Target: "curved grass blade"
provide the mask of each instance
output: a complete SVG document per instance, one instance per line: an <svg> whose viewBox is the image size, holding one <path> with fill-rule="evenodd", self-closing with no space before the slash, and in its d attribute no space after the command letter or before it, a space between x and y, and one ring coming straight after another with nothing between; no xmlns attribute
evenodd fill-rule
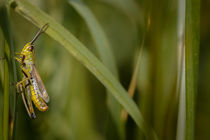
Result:
<svg viewBox="0 0 210 140"><path fill-rule="evenodd" d="M17 0L19 1L14 1L10 3L10 6L18 13L39 27L47 23L49 23L49 27L46 33L51 37L58 42L64 47L78 60L93 73L96 77L106 88L110 90L112 94L116 99L127 111L131 116L137 125L148 137L152 135L155 136L154 130L153 132L152 130L152 134L147 133L150 131L148 126L145 122L137 106L134 102L129 96L126 91L119 82L102 63L77 39L69 32L66 29L45 13L36 7L35 7L26 0Z"/></svg>
<svg viewBox="0 0 210 140"><path fill-rule="evenodd" d="M69 5L70 3L73 7L81 16L85 21L89 29L93 39L96 45L96 48L100 58L105 66L110 70L117 79L119 79L117 68L115 61L114 56L112 52L110 43L109 42L105 33L95 17L91 10L81 1L69 0ZM123 124L120 118L121 110L122 109L120 105L114 98L110 92L111 91L107 91L108 95L108 103L110 110L111 116L114 120L116 126L117 125L118 132L121 138L122 140L123 138Z"/></svg>

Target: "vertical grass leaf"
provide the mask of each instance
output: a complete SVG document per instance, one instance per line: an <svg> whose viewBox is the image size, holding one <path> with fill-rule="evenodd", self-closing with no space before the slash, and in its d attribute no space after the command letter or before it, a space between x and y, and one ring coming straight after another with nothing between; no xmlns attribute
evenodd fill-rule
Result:
<svg viewBox="0 0 210 140"><path fill-rule="evenodd" d="M0 8L0 16L1 20L0 23L3 34L5 39L4 43L5 49L4 58L5 56L4 73L4 116L4 129L3 127L4 133L4 139L8 139L8 136L10 136L10 140L12 138L14 129L13 128L14 125L10 125L9 124L9 110L12 111L10 118L11 118L10 123L13 124L15 123L16 115L16 97L15 86L11 87L9 86L11 82L14 82L14 84L17 80L15 64L14 55L14 50L13 43L11 35L10 26L7 10L6 5L1 5Z"/></svg>
<svg viewBox="0 0 210 140"><path fill-rule="evenodd" d="M177 85L177 96L179 99L178 112L177 125L176 140L185 140L185 136L186 118L186 99L185 77L185 37L185 18L186 0L178 0L178 6L177 11L178 15L177 20L177 30L178 28L177 37L178 38L177 45Z"/></svg>
<svg viewBox="0 0 210 140"><path fill-rule="evenodd" d="M185 35L186 53L185 51L186 57L186 139L189 140L193 140L194 138L194 127L195 103L195 95L197 91L198 68L199 50L199 44L200 20L200 0L186 0L186 14L185 31Z"/></svg>

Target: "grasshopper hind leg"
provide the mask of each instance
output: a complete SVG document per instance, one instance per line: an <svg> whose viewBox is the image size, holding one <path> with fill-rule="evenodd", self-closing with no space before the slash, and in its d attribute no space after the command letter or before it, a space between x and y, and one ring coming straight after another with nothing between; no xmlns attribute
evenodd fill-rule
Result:
<svg viewBox="0 0 210 140"><path fill-rule="evenodd" d="M34 114L33 106L31 110L31 106L29 106L29 108L26 102L25 96L24 95L23 86L24 85L20 84L15 85L17 86L17 92L20 93L21 93L22 99L27 112L30 118L35 119L36 117L35 112ZM30 100L29 98L28 100Z"/></svg>
<svg viewBox="0 0 210 140"><path fill-rule="evenodd" d="M26 92L26 97L29 108L29 110L31 114L31 118L34 118L32 119L36 118L33 107L32 102L32 97L31 93L30 86L29 82L27 81L25 86Z"/></svg>

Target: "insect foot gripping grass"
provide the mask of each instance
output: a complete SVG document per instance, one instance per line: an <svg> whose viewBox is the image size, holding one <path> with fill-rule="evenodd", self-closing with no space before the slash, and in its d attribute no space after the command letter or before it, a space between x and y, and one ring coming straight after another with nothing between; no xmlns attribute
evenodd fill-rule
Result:
<svg viewBox="0 0 210 140"><path fill-rule="evenodd" d="M50 102L49 101L49 97L47 93L46 89L36 69L35 64L34 47L34 43L39 36L47 29L48 25L49 24L45 24L45 25L41 27L39 31L35 36L32 41L26 44L22 50L21 53L16 53L16 55L19 55L19 58L17 57L14 58L21 64L22 78L23 79L16 84L17 90L21 95L26 109L29 115L32 119L36 118L36 115L35 115L32 103L33 102L37 109L44 112L45 111L47 111L48 107L46 103Z"/></svg>

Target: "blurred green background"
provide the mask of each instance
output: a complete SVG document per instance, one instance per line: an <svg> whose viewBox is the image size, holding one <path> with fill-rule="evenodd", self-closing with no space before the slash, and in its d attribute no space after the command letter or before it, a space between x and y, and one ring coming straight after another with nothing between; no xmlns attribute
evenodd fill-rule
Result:
<svg viewBox="0 0 210 140"><path fill-rule="evenodd" d="M179 121L180 110L185 106L179 106L183 91L178 89L183 86L182 79L182 70L178 65L184 63L184 59L181 57L183 52L179 50L180 40L179 32L183 16L182 1L176 0L86 0L82 2L93 14L101 27L110 45L115 60L120 82L126 90L128 89L135 68L139 67L138 74L136 77L136 88L133 99L138 106L145 120L154 130L160 140L180 140L184 139L184 128L185 118L182 116ZM37 117L34 121L30 119L25 109L20 95L17 95L17 112L14 138L18 140L44 140L48 139L53 140L115 140L119 139L134 140L141 140L146 138L130 116L120 131L110 112L108 95L105 87L78 61L64 48L58 43L47 35L43 33L35 43L35 47L36 67L46 87L50 97L49 110L46 112L39 112L36 108L35 111ZM206 140L210 138L210 93L210 73L210 61L209 48L210 24L209 12L210 1L206 0L200 0L200 30L199 63L198 92L195 97L195 124L194 133L195 139L199 139ZM62 25L84 44L91 52L101 59L97 49L96 38L93 38L89 24L81 15L74 4L81 1L73 0L32 0L31 3L45 12ZM24 45L32 39L38 30L36 26L12 9L8 9L8 14L11 27L11 33L14 45L15 52L20 52ZM0 109L1 113L0 122L0 139L4 139L1 135L3 131L3 106L4 64L2 60L0 63L1 76L0 91ZM3 56L3 34L1 30L0 41L0 56ZM18 75L18 81L21 81L21 75L20 66L16 61L16 67ZM143 45L142 53L140 60L140 65L136 65L140 49ZM115 117L120 119L120 115ZM13 96L14 92L9 95ZM10 111L13 106L10 106Z"/></svg>

